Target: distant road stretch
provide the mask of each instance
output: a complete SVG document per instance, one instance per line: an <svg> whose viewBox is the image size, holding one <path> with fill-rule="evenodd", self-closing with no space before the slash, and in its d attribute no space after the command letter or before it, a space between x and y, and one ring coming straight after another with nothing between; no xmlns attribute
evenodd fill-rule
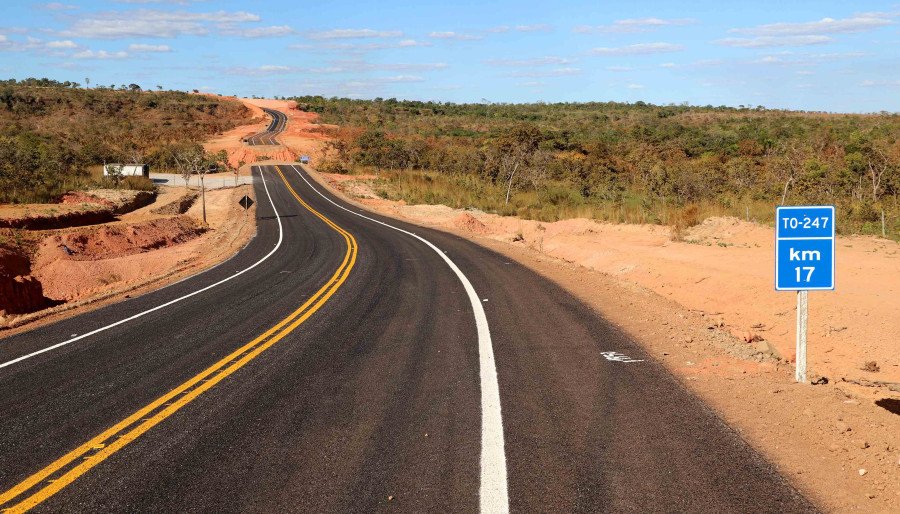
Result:
<svg viewBox="0 0 900 514"><path fill-rule="evenodd" d="M284 131L287 124L287 116L282 112L275 110L266 108L262 108L268 115L272 117L272 121L265 131L251 136L246 140L247 144L252 146L263 145L277 145L281 144L276 140L277 135Z"/></svg>

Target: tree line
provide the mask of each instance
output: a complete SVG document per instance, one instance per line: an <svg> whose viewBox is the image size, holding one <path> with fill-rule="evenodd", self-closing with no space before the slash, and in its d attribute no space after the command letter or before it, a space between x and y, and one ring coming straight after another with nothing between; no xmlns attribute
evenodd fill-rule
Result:
<svg viewBox="0 0 900 514"><path fill-rule="evenodd" d="M764 211L777 204L829 203L840 207L848 231L872 232L879 228L882 211L895 231L898 227L898 192L900 188L900 115L886 113L854 115L769 110L759 107L722 107L609 102L534 104L459 104L375 99L371 101L309 96L296 98L299 108L319 113L323 122L337 124L324 167L332 171L376 170L395 181L434 184L431 189L476 186L491 198L462 195L474 206L507 214L559 218L561 209L547 209L547 205L631 207L643 211L643 220L661 223L660 208L706 206L718 212ZM435 197L443 201L455 195L445 191Z"/></svg>

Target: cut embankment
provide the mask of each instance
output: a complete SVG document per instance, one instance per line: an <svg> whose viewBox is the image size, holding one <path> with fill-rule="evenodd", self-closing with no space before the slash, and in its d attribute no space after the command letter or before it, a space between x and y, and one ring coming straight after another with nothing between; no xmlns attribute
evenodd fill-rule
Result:
<svg viewBox="0 0 900 514"><path fill-rule="evenodd" d="M62 303L87 297L116 282L136 280L166 269L156 270L152 263L148 266L128 261L125 257L179 245L196 238L207 230L196 221L186 215L131 224L104 225L59 232L46 237L32 248L21 245L0 246L0 317L33 313ZM169 265L170 261L160 261L163 267Z"/></svg>
<svg viewBox="0 0 900 514"><path fill-rule="evenodd" d="M58 303L44 296L41 282L31 275L31 263L29 257L25 251L19 248L0 247L0 317L9 314L23 314L49 307Z"/></svg>
<svg viewBox="0 0 900 514"><path fill-rule="evenodd" d="M160 203L121 216L111 223L46 231L34 231L18 229L0 229L0 332L0 336L8 334L4 329L20 329L38 320L50 320L69 315L89 306L98 306L128 294L138 294L223 261L245 245L254 233L253 206L249 217L237 201L246 194L253 195L252 185L206 191L207 224L201 222L203 210L193 191L184 193L165 187L157 199Z"/></svg>
<svg viewBox="0 0 900 514"><path fill-rule="evenodd" d="M150 204L154 201L156 193L151 191L131 190L107 190L99 189L88 191L73 191L62 196L58 203L40 204L6 205L0 207L0 228L35 230L47 230L106 223L113 221L120 215Z"/></svg>
<svg viewBox="0 0 900 514"><path fill-rule="evenodd" d="M132 224L110 225L59 234L45 239L39 246L34 259L33 273L43 284L45 295L57 301L70 301L85 298L114 283L130 283L165 270L144 259L127 259L127 257L152 251L169 249L190 241L204 233L206 229L191 217L177 216ZM170 267L172 258L156 260ZM187 260L188 255L173 261Z"/></svg>

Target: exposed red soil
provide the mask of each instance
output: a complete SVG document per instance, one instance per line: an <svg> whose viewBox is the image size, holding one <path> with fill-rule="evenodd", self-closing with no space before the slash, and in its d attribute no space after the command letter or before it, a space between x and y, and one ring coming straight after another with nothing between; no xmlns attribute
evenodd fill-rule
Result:
<svg viewBox="0 0 900 514"><path fill-rule="evenodd" d="M72 191L64 194L59 203L64 204L95 204L113 208L114 203L109 200L89 193L85 191Z"/></svg>
<svg viewBox="0 0 900 514"><path fill-rule="evenodd" d="M205 231L194 219L184 216L171 217L134 224L108 225L68 232L47 238L40 244L35 260L35 268L39 269L57 259L78 260L96 260L124 256L182 243L197 237Z"/></svg>
<svg viewBox="0 0 900 514"><path fill-rule="evenodd" d="M30 263L27 255L21 250L10 248L0 247L0 315L25 313L44 308L54 303L44 296L40 281L30 275Z"/></svg>

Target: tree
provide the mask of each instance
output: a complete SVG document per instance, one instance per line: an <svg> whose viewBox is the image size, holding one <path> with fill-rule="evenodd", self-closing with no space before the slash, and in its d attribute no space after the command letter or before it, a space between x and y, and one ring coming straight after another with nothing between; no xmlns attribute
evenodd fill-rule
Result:
<svg viewBox="0 0 900 514"><path fill-rule="evenodd" d="M115 183L116 190L118 188L121 180L123 176L123 165L119 164L105 164L105 170L106 174L112 178Z"/></svg>
<svg viewBox="0 0 900 514"><path fill-rule="evenodd" d="M497 141L500 153L499 166L501 174L507 182L507 189L504 204L508 205L511 194L514 179L520 170L529 164L535 153L542 138L540 131L535 125L519 125L506 133Z"/></svg>
<svg viewBox="0 0 900 514"><path fill-rule="evenodd" d="M215 166L215 161L209 159L201 147L196 145L175 154L175 159L185 180L186 189L188 180L193 173L199 176L201 185L202 208L203 224L207 223L206 215L205 194L205 174Z"/></svg>

